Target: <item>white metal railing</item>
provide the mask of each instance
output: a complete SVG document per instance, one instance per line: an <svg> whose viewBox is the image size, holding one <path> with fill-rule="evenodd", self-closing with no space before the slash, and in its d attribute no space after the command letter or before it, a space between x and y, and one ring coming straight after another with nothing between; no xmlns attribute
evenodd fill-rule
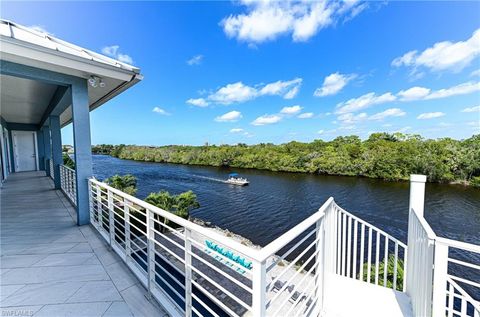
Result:
<svg viewBox="0 0 480 317"><path fill-rule="evenodd" d="M341 208L336 204L332 204L331 208L327 210L325 227L327 239L329 239L328 262L329 271L347 277L373 284L382 286L400 291L405 291L405 270L404 270L407 254L407 246L382 230L355 216Z"/></svg>
<svg viewBox="0 0 480 317"><path fill-rule="evenodd" d="M75 206L77 205L76 198L77 200L76 189L76 171L64 165L60 165L60 174L61 188L64 193Z"/></svg>
<svg viewBox="0 0 480 317"><path fill-rule="evenodd" d="M409 257L410 261L406 264L408 273L407 278L408 292L411 298L412 308L415 316L431 316L432 303L431 301L433 284L432 283L433 276L434 244L435 234L423 217L418 215L416 211L412 209L409 214Z"/></svg>
<svg viewBox="0 0 480 317"><path fill-rule="evenodd" d="M93 179L89 179L90 214L91 223L100 233L146 287L149 295L159 300L171 315L200 316L317 316L324 311L324 297L330 286L326 274L346 277L407 293L411 299L414 316L464 316L479 317L479 303L470 288L480 288L480 246L437 237L423 217L412 208L409 217L409 248L400 241L339 207L331 198L314 214L263 248L249 247L212 229L200 226ZM476 254L465 258L459 258L453 249ZM467 276L464 270L450 270L455 265L476 271ZM470 260L477 259L479 264Z"/></svg>
<svg viewBox="0 0 480 317"><path fill-rule="evenodd" d="M414 316L443 316L480 317L480 302L472 297L472 293L480 294L480 246L439 237L434 232L423 217L412 208L409 217L409 244L408 248L409 256L407 280L407 292L411 300Z"/></svg>
<svg viewBox="0 0 480 317"><path fill-rule="evenodd" d="M332 198L327 201L319 211L280 237L261 249L246 246L211 229L202 227L120 191L94 179L89 179L91 223L110 244L137 276L147 289L150 295L158 299L172 315L201 316L241 316L248 314L255 316L276 316L280 315L297 316L317 315L320 310L323 249L323 218L325 211L333 202ZM206 241L216 244L218 248L222 248L224 252L219 252L206 245Z"/></svg>
<svg viewBox="0 0 480 317"><path fill-rule="evenodd" d="M53 159L49 159L48 162L49 160L49 166L50 176L53 181L55 179L54 170L54 166Z"/></svg>
<svg viewBox="0 0 480 317"><path fill-rule="evenodd" d="M435 237L435 259L434 264L433 295L432 312L434 316L463 316L480 317L480 301L473 298L472 293L480 294L480 246L439 237ZM459 276L459 268L463 274Z"/></svg>

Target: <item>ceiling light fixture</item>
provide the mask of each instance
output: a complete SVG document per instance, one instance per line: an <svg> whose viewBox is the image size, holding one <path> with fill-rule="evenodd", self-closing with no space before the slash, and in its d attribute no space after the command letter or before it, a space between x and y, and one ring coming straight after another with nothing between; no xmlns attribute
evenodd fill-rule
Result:
<svg viewBox="0 0 480 317"><path fill-rule="evenodd" d="M93 76L91 76L89 77L88 82L91 87L95 88L100 87L100 88L104 88L106 85L100 77L91 75Z"/></svg>

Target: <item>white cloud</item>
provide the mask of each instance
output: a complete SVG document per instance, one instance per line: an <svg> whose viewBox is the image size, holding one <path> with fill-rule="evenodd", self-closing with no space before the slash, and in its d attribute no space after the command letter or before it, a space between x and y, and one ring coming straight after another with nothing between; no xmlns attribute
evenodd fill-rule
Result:
<svg viewBox="0 0 480 317"><path fill-rule="evenodd" d="M426 49L420 53L416 50L408 52L402 56L397 58L392 61L392 65L396 67L404 66L413 67L413 73L416 73L416 69L421 67L429 69L432 71L441 71L448 70L456 72L460 71L470 64L474 59L480 55L480 29L477 29L470 38L465 41L454 42L446 41L435 43L433 46Z"/></svg>
<svg viewBox="0 0 480 317"><path fill-rule="evenodd" d="M192 59L187 60L187 64L191 66L194 65L198 65L202 63L204 56L202 55L196 55L191 58Z"/></svg>
<svg viewBox="0 0 480 317"><path fill-rule="evenodd" d="M283 107L280 112L282 114L290 115L294 115L298 113L303 109L302 107L298 105L294 105L294 106L287 107Z"/></svg>
<svg viewBox="0 0 480 317"><path fill-rule="evenodd" d="M301 119L308 119L313 117L314 115L315 114L311 112L307 112L305 113L299 114L297 117Z"/></svg>
<svg viewBox="0 0 480 317"><path fill-rule="evenodd" d="M154 112L162 115L170 115L170 113L169 113L163 109L159 107L155 107L151 110Z"/></svg>
<svg viewBox="0 0 480 317"><path fill-rule="evenodd" d="M245 85L241 82L236 82L238 83L229 84L217 90L215 93L208 96L209 100L215 103L222 104L228 104L249 101L257 96L257 91L255 88Z"/></svg>
<svg viewBox="0 0 480 317"><path fill-rule="evenodd" d="M469 107L462 110L461 112L468 113L476 112L480 112L480 104L479 106Z"/></svg>
<svg viewBox="0 0 480 317"><path fill-rule="evenodd" d="M362 121L366 120L368 117L369 116L365 113L360 113L356 115L352 113L343 113L345 114L340 114L337 118L337 120L341 122L343 124L351 124Z"/></svg>
<svg viewBox="0 0 480 317"><path fill-rule="evenodd" d="M324 96L333 95L341 91L348 83L350 81L356 77L356 74L341 74L337 72L329 75L325 78L322 87L317 88L314 92L314 96L320 97Z"/></svg>
<svg viewBox="0 0 480 317"><path fill-rule="evenodd" d="M255 119L251 124L257 126L272 124L274 124L279 122L282 120L282 116L274 114L275 115L270 115L266 114Z"/></svg>
<svg viewBox="0 0 480 317"><path fill-rule="evenodd" d="M317 131L317 134L323 134L324 132L324 130L321 130Z"/></svg>
<svg viewBox="0 0 480 317"><path fill-rule="evenodd" d="M417 116L417 119L429 119L441 117L445 116L445 113L441 112L431 112L429 113L423 113Z"/></svg>
<svg viewBox="0 0 480 317"><path fill-rule="evenodd" d="M113 45L111 46L107 46L102 48L102 53L115 59L121 62L128 64L133 65L133 60L129 55L125 54L124 54L119 51L120 47L119 45Z"/></svg>
<svg viewBox="0 0 480 317"><path fill-rule="evenodd" d="M436 99L449 97L457 95L460 95L472 93L478 91L480 91L480 82L466 82L449 88L437 90L438 91L434 91L424 98L427 99Z"/></svg>
<svg viewBox="0 0 480 317"><path fill-rule="evenodd" d="M295 97L299 90L299 88L302 82L302 78L296 78L289 81L280 81L282 80L276 82L270 83L261 88L259 92L260 95L280 95L287 99L291 99Z"/></svg>
<svg viewBox="0 0 480 317"><path fill-rule="evenodd" d="M381 112L380 112L370 116L368 119L371 120L382 120L388 117L397 117L404 116L406 113L402 110L398 108L391 108Z"/></svg>
<svg viewBox="0 0 480 317"><path fill-rule="evenodd" d="M347 101L337 104L335 114L344 114L356 112L370 107L376 105L391 102L398 100L404 102L419 100L428 100L444 98L460 95L469 94L480 90L480 82L469 81L465 83L459 84L455 86L443 89L435 90L417 86L409 89L403 90L394 95L389 92L385 93L382 95L377 95L374 92L368 93L357 98L353 98Z"/></svg>
<svg viewBox="0 0 480 317"><path fill-rule="evenodd" d="M232 128L230 131L230 133L240 133L244 132L244 129L240 128Z"/></svg>
<svg viewBox="0 0 480 317"><path fill-rule="evenodd" d="M431 90L427 88L421 87L412 87L412 88L405 90L400 91L397 95L399 96L401 101L407 101L423 99L425 97L429 94Z"/></svg>
<svg viewBox="0 0 480 317"><path fill-rule="evenodd" d="M293 41L306 41L316 34L322 29L335 24L337 21L351 19L361 11L356 7L361 7L360 1L295 1L291 0L287 1L258 1L244 0L241 2L246 8L246 13L231 15L223 19L220 24L228 37L249 43L249 46L257 46L254 44L274 40L283 34L291 34Z"/></svg>
<svg viewBox="0 0 480 317"><path fill-rule="evenodd" d="M195 98L191 98L187 100L186 103L199 107L204 107L208 106L208 102L203 98L199 98L193 99Z"/></svg>
<svg viewBox="0 0 480 317"><path fill-rule="evenodd" d="M215 92L209 95L205 98L190 99L186 102L194 105L204 107L211 103L228 105L228 104L245 102L261 96L272 95L282 96L285 99L291 99L295 97L298 92L303 80L300 78L296 78L288 81L281 81L281 80L271 83L263 85L248 86L240 82L232 83L220 88Z"/></svg>
<svg viewBox="0 0 480 317"><path fill-rule="evenodd" d="M480 69L478 69L476 70L471 72L470 75L472 77L480 76Z"/></svg>
<svg viewBox="0 0 480 317"><path fill-rule="evenodd" d="M215 118L215 121L220 122L235 122L242 118L242 116L240 112L238 111L231 111Z"/></svg>
<svg viewBox="0 0 480 317"><path fill-rule="evenodd" d="M357 98L353 98L345 102L338 104L336 113L339 114L345 113L354 112L365 109L372 106L396 100L396 96L393 95L389 92L385 93L381 95L377 95L373 92L361 96Z"/></svg>

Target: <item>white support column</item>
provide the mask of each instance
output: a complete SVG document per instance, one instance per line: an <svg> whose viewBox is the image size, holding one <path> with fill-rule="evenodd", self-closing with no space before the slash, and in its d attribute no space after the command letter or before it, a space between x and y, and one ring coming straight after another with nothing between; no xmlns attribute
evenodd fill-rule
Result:
<svg viewBox="0 0 480 317"><path fill-rule="evenodd" d="M408 218L408 234L407 243L408 247L407 260L407 266L404 274L406 278L404 278L405 287L407 294L411 295L412 291L414 291L414 284L410 277L413 276L411 272L415 269L415 263L414 259L415 255L414 244L414 230L412 226L412 209L421 217L423 217L424 211L425 188L426 176L424 175L416 175L414 174L410 176L410 190Z"/></svg>
<svg viewBox="0 0 480 317"><path fill-rule="evenodd" d="M92 167L91 142L89 110L88 90L86 80L79 80L71 85L72 105L73 130L76 172L76 183L77 225L81 225L88 224L90 219L89 215L88 180L93 174Z"/></svg>
<svg viewBox="0 0 480 317"><path fill-rule="evenodd" d="M263 262L254 261L252 271L252 317L261 317L266 316L266 265L265 261Z"/></svg>

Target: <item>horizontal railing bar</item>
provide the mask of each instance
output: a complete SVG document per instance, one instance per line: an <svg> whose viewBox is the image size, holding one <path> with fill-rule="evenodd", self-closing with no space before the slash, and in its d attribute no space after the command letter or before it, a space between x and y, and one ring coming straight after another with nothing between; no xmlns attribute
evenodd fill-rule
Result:
<svg viewBox="0 0 480 317"><path fill-rule="evenodd" d="M296 271L285 284L267 303L267 307L268 307L279 298L280 295L296 277L299 274L304 270L308 263L318 255L319 251L315 251L303 265L297 270ZM316 268L313 265L311 269ZM305 274L306 277L309 274Z"/></svg>
<svg viewBox="0 0 480 317"><path fill-rule="evenodd" d="M152 212L170 220L184 227L200 233L204 235L212 238L218 241L222 241L222 243L230 248L238 251L244 254L250 254L252 258L257 259L262 257L260 251L244 245L230 238L205 228L162 209L147 203L133 196L124 193L106 184L91 178L90 182L103 187L113 192L126 198L130 201L144 208L151 210Z"/></svg>
<svg viewBox="0 0 480 317"><path fill-rule="evenodd" d="M176 246L177 247L181 250L184 251L185 249L185 247L177 242L171 239L162 233L152 228L151 230L156 234L165 239Z"/></svg>
<svg viewBox="0 0 480 317"><path fill-rule="evenodd" d="M318 211L288 231L273 241L263 248L262 247L260 256L257 260L261 263L286 245L315 223L325 215L325 210L334 202L333 197L330 197L320 208Z"/></svg>
<svg viewBox="0 0 480 317"><path fill-rule="evenodd" d="M233 282L237 285L241 287L245 290L251 293L252 293L252 290L247 286L225 272L219 269L212 264L205 260L200 256L199 256L193 252L187 251L187 253L193 256L200 261L214 270L223 276L227 278Z"/></svg>
<svg viewBox="0 0 480 317"><path fill-rule="evenodd" d="M467 284L468 284L475 287L480 288L480 283L474 282L467 279L462 278L455 276L449 274L448 276L453 280Z"/></svg>
<svg viewBox="0 0 480 317"><path fill-rule="evenodd" d="M157 255L164 261L171 264L170 266L176 270L177 272L183 276L185 276L185 275L184 271L183 271L175 265L174 264L171 260L167 258L162 254L161 254L156 250L154 250L154 253ZM160 262L159 264L156 260L155 262L156 264L160 266Z"/></svg>
<svg viewBox="0 0 480 317"><path fill-rule="evenodd" d="M449 258L448 257L448 261L456 264L468 267L475 269L480 270L480 265L478 265L467 262L462 261L457 259Z"/></svg>
<svg viewBox="0 0 480 317"><path fill-rule="evenodd" d="M204 295L210 298L210 300L214 301L217 305L231 315L234 316L241 317L233 311L209 292L205 289L199 284L196 281L192 280L192 284L196 286Z"/></svg>
<svg viewBox="0 0 480 317"><path fill-rule="evenodd" d="M215 317L219 317L219 315L217 314L201 300L192 292L192 298L194 299L203 307L211 314Z"/></svg>
<svg viewBox="0 0 480 317"><path fill-rule="evenodd" d="M436 237L436 241L445 245L459 249L460 249L480 254L480 245L477 245L469 243L459 241L441 237Z"/></svg>
<svg viewBox="0 0 480 317"><path fill-rule="evenodd" d="M310 249L317 244L320 240L320 238L319 238L315 240L307 247L293 260L289 263L289 265L284 268L281 273L277 275L277 277L270 282L267 286L267 290L269 290L273 289L275 282L279 280L282 276L292 268L298 260L302 258L308 251ZM315 251L314 254L318 253L318 251Z"/></svg>
<svg viewBox="0 0 480 317"><path fill-rule="evenodd" d="M294 250L309 238L317 231L314 229L291 248L280 257L279 258L278 260L273 262L270 266L266 268L267 273L268 272L274 267L281 261L282 261Z"/></svg>
<svg viewBox="0 0 480 317"><path fill-rule="evenodd" d="M475 308L480 311L480 302L478 302L474 299L459 285L453 280L451 275L447 275L447 282L453 285L454 289L461 293L467 301L471 303L474 307Z"/></svg>
<svg viewBox="0 0 480 317"><path fill-rule="evenodd" d="M155 240L153 240L154 244L160 247L176 258L183 264L185 264L185 260L183 259L168 248L162 245L162 244Z"/></svg>
<svg viewBox="0 0 480 317"><path fill-rule="evenodd" d="M185 265L189 267L193 270L193 271L199 275L225 294L234 300L243 307L248 310L251 310L251 307L249 305L226 289L202 272L193 266L191 265Z"/></svg>

